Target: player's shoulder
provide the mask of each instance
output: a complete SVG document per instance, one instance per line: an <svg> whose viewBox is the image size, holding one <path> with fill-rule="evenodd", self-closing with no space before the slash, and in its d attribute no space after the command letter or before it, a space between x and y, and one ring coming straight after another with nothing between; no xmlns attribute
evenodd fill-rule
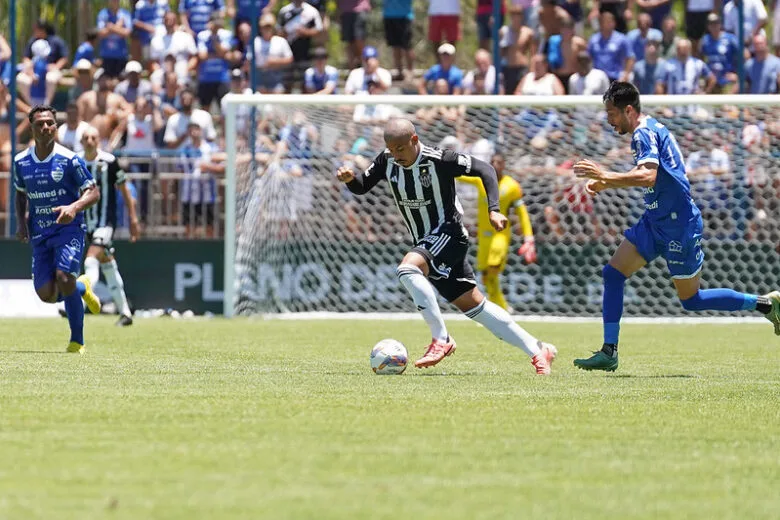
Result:
<svg viewBox="0 0 780 520"><path fill-rule="evenodd" d="M70 160L74 158L78 157L77 153L73 151L58 143L55 143L53 153L53 157L66 159Z"/></svg>
<svg viewBox="0 0 780 520"><path fill-rule="evenodd" d="M20 152L15 155L14 160L17 164L26 159L28 160L24 162L32 161L31 156L33 149L32 147L28 147L28 148Z"/></svg>
<svg viewBox="0 0 780 520"><path fill-rule="evenodd" d="M450 150L443 150L433 146L422 144L421 147L421 154L422 158L437 160L443 160L445 156L445 153L450 152Z"/></svg>

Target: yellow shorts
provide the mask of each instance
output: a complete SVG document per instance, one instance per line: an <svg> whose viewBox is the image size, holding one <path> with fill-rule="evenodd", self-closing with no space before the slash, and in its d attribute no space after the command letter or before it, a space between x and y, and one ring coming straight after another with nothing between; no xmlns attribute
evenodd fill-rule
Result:
<svg viewBox="0 0 780 520"><path fill-rule="evenodd" d="M510 237L502 233L497 233L490 236L480 236L477 243L477 270L481 272L491 268L498 268L499 272L505 270L510 244Z"/></svg>

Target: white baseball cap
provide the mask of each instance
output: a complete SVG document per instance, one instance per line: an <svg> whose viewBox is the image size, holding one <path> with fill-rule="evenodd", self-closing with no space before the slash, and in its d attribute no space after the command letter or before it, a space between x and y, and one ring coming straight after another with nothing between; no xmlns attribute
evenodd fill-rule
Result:
<svg viewBox="0 0 780 520"><path fill-rule="evenodd" d="M47 58L51 52L51 48L48 42L44 39L38 39L33 42L31 48L31 52L34 57L39 58Z"/></svg>
<svg viewBox="0 0 780 520"><path fill-rule="evenodd" d="M457 52L455 46L449 43L444 43L438 47L437 53L440 54L444 54L453 55Z"/></svg>
<svg viewBox="0 0 780 520"><path fill-rule="evenodd" d="M79 71L83 70L88 71L92 69L92 64L89 60L82 58L76 62L75 67L74 65L75 70Z"/></svg>
<svg viewBox="0 0 780 520"><path fill-rule="evenodd" d="M125 73L141 73L143 69L142 65L137 61L133 60L127 63L124 70Z"/></svg>

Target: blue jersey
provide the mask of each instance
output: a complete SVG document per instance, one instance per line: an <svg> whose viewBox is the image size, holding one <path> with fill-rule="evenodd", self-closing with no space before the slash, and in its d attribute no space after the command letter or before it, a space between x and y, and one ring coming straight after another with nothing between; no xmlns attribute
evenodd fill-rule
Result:
<svg viewBox="0 0 780 520"><path fill-rule="evenodd" d="M321 75L315 67L310 67L305 71L304 78L304 86L311 92L317 92L323 89L330 84L337 85L339 78L338 69L330 65L326 65L323 73ZM337 89L334 89L333 94L337 93Z"/></svg>
<svg viewBox="0 0 780 520"><path fill-rule="evenodd" d="M83 233L85 229L84 214L80 212L70 224L56 224L57 215L51 210L56 207L72 204L80 198L82 192L95 184L93 178L84 161L73 152L56 143L52 152L45 160L39 160L35 154L34 146L16 155L15 162L14 183L17 190L27 194L29 208L28 228L33 245L58 234L70 232Z"/></svg>
<svg viewBox="0 0 780 520"><path fill-rule="evenodd" d="M155 26L155 28L159 28L163 26L163 19L165 14L170 8L168 0L136 0L133 15L134 21L137 21ZM149 44L154 34L138 29L134 28L133 32L138 36L141 42L145 45Z"/></svg>
<svg viewBox="0 0 780 520"><path fill-rule="evenodd" d="M725 77L727 73L735 72L738 53L742 52L742 47L739 43L738 39L732 34L724 31L720 33L717 39L713 38L709 33L705 34L702 39L702 54L710 68L715 75L719 85L724 85L728 83Z"/></svg>
<svg viewBox="0 0 780 520"><path fill-rule="evenodd" d="M208 22L213 12L220 12L224 10L224 0L181 0L179 3L179 12L187 14L190 27L196 35L200 32L208 29Z"/></svg>
<svg viewBox="0 0 780 520"><path fill-rule="evenodd" d="M648 116L642 116L639 127L634 131L631 145L634 161L637 166L649 163L658 165L655 187L644 189L644 199L646 210L646 217L655 224L687 226L692 219L698 218L700 214L691 197L690 185L686 175L684 158L676 140L666 127L655 119Z"/></svg>
<svg viewBox="0 0 780 520"><path fill-rule="evenodd" d="M84 59L94 63L95 59L95 54L93 45L89 42L84 42L79 45L74 56L73 63L76 64L79 60Z"/></svg>
<svg viewBox="0 0 780 520"><path fill-rule="evenodd" d="M233 33L226 29L219 29L216 37L211 30L200 31L197 35L197 47L199 52L206 52L208 56L206 60L201 60L198 69L198 80L202 83L227 83L229 80L229 63L225 58L221 58L216 55L216 47L220 46L224 51L231 51L233 43Z"/></svg>

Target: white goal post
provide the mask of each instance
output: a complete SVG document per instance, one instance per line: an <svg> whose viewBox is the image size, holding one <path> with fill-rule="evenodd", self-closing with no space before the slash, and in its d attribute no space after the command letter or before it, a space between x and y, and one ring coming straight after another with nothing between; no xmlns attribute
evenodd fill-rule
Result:
<svg viewBox="0 0 780 520"><path fill-rule="evenodd" d="M540 315L596 316L600 307L600 269L621 238L621 231L638 217L641 191L613 189L590 201L569 173L571 158L587 157L618 170L630 165L629 137L616 135L605 123L600 96L375 96L251 95L229 94L224 98L227 160L225 184L224 315L288 312L402 312L411 310L388 270L410 244L386 197L387 188L380 184L367 196L354 199L341 190L333 174L342 163L354 163L356 171L383 148L380 137L384 119L396 114L416 122L421 140L433 146L457 146L474 155L500 152L506 159L508 174L520 180L535 229L540 256L537 266L525 266L513 251L503 278L511 306L519 314ZM677 136L689 167L693 194L704 212L707 261L704 282L718 282L754 292L769 288L761 284L780 282L775 249L780 243L780 150L780 95L696 95L692 96L643 96L642 109L667 124ZM643 317L681 315L662 264L654 263L629 283L626 314ZM464 186L465 221L474 239L476 200ZM255 156L250 153L248 114L254 108L257 121Z"/></svg>

